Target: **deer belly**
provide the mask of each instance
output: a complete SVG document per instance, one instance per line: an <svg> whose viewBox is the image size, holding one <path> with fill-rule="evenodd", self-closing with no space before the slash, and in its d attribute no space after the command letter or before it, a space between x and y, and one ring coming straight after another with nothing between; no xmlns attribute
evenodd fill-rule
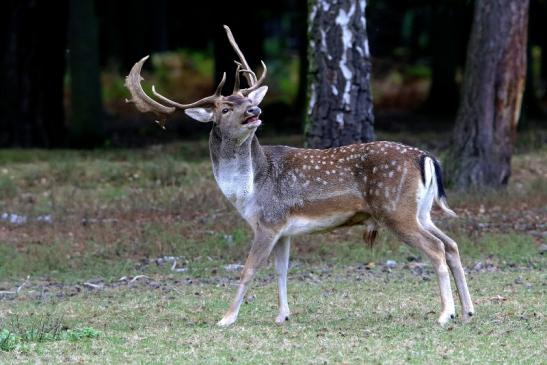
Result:
<svg viewBox="0 0 547 365"><path fill-rule="evenodd" d="M283 231L283 235L287 235L287 236L304 234L317 232L326 231L342 226L355 215L355 212L349 212L345 213L339 213L316 217L318 216L311 217L301 216L290 217Z"/></svg>

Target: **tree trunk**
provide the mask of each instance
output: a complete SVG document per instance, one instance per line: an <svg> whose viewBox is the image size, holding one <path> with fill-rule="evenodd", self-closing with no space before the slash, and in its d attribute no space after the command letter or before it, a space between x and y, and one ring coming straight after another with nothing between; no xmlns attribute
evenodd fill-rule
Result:
<svg viewBox="0 0 547 365"><path fill-rule="evenodd" d="M65 137L63 94L63 79L65 67L64 53L66 40L66 25L67 5L66 1L60 1L54 6L43 0L6 1L0 20L0 146L33 147L58 147L63 145Z"/></svg>
<svg viewBox="0 0 547 365"><path fill-rule="evenodd" d="M104 137L102 103L101 95L97 25L93 0L70 0L69 39L70 51L71 110L70 123L70 144L75 147L91 148L100 144Z"/></svg>
<svg viewBox="0 0 547 365"><path fill-rule="evenodd" d="M506 185L511 173L511 159L525 81L528 9L529 4L528 0L477 0L468 51L462 99L457 116L452 147L448 157L446 168L450 181L459 189L469 188L498 187Z"/></svg>
<svg viewBox="0 0 547 365"><path fill-rule="evenodd" d="M307 145L314 148L326 148L374 140L372 98L370 86L371 62L366 30L365 9L366 1L341 0L337 1L317 0L310 3L309 18L309 61L308 88L309 102L305 128Z"/></svg>

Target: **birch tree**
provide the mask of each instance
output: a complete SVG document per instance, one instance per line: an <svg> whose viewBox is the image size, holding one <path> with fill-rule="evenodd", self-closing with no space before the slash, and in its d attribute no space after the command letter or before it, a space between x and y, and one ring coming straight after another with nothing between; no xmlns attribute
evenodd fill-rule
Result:
<svg viewBox="0 0 547 365"><path fill-rule="evenodd" d="M371 63L369 46L367 38L365 12L366 0L313 0L309 6L309 43L308 106L305 132L307 145L316 148L326 148L374 140L372 98L370 86Z"/></svg>

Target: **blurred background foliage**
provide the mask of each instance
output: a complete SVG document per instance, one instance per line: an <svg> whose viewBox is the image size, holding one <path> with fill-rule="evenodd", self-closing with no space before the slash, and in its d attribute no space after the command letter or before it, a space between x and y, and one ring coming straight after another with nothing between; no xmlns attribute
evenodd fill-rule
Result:
<svg viewBox="0 0 547 365"><path fill-rule="evenodd" d="M266 125L261 134L301 134L306 96L307 48L307 2L300 0L217 2L183 2L171 0L143 0L127 1L83 0L76 3L89 3L89 11L78 14L77 24L96 24L96 45L88 44L88 52L97 52L103 112L93 113L97 128L104 128L97 140L90 141L71 139L71 131L79 122L80 114L71 112L75 98L71 74L84 64L93 61L93 57L71 58L72 44L78 44L80 38L69 27L74 1L21 0L8 2L2 16L1 49L0 146L33 147L64 147L137 146L205 135L209 127L191 122L180 112L171 119L166 132L156 127L151 116L140 115L131 105L124 102L128 94L123 84L125 76L133 64L145 55L153 55L143 71L145 91L154 84L164 93L181 102L187 102L209 94L223 71L228 72L227 92L232 88L235 56L226 41L222 24L230 26L253 68L258 68L262 58L269 67L268 84L271 90L264 103ZM372 85L377 130L451 129L458 105L473 11L473 1L441 0L369 0L367 4L367 28L373 62ZM547 0L531 0L530 6L527 86L520 127L529 128L544 125L547 102ZM84 100L91 94L92 82L88 80L88 90L78 91ZM62 95L52 91L52 84L63 88ZM62 112L51 112L57 104ZM91 17L93 21L87 22L81 17Z"/></svg>

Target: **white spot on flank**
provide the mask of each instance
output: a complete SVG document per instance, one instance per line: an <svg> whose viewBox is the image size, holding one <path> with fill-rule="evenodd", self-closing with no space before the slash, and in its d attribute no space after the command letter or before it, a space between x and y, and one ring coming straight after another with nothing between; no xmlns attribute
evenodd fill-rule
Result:
<svg viewBox="0 0 547 365"><path fill-rule="evenodd" d="M392 172L391 170L389 173L389 178L392 178L394 174L393 170Z"/></svg>

